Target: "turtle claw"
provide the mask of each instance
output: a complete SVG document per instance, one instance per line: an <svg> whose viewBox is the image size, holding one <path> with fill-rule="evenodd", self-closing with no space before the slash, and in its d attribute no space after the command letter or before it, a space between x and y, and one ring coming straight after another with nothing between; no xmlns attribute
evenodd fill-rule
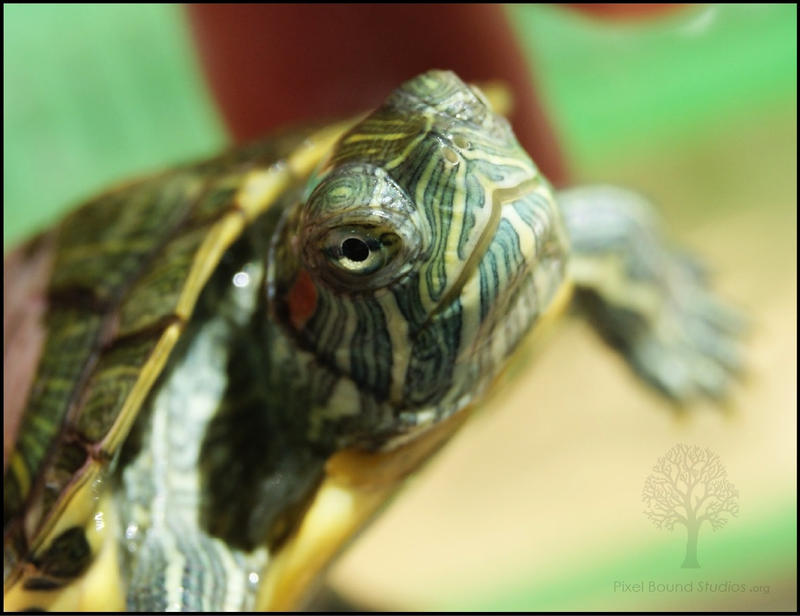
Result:
<svg viewBox="0 0 800 616"><path fill-rule="evenodd" d="M736 334L745 332L742 325L734 330L706 321L690 321L685 326L691 341L699 352L721 364L726 370L734 374L742 373L743 367L743 357L744 353L742 345L736 338Z"/></svg>
<svg viewBox="0 0 800 616"><path fill-rule="evenodd" d="M737 376L744 372L744 349L739 339L749 328L748 321L742 313L719 299L707 288L708 280L706 276L696 276L694 271L686 271L682 258L673 262L674 270L663 281L664 300L659 310L645 319L646 326L631 340L630 358L638 372L670 397L681 403L703 396L718 400L725 398Z"/></svg>
<svg viewBox="0 0 800 616"><path fill-rule="evenodd" d="M692 300L695 305L695 314L717 330L733 336L744 335L750 328L750 322L743 312L729 305L724 303L708 291L704 291Z"/></svg>
<svg viewBox="0 0 800 616"><path fill-rule="evenodd" d="M655 210L646 198L634 192L612 186L600 185L579 187L559 192L558 197L572 245L570 268L580 302L598 331L614 346L619 349L641 377L671 398L681 403L703 396L720 399L727 395L734 380L743 370L743 351L738 339L748 330L747 318L717 297L710 287L713 271L692 253L670 244L664 236Z"/></svg>
<svg viewBox="0 0 800 616"><path fill-rule="evenodd" d="M636 346L631 355L631 360L639 373L646 379L669 397L679 402L684 402L700 396L707 396L717 400L725 397L733 380L731 372L698 350L687 345L667 345L649 338Z"/></svg>

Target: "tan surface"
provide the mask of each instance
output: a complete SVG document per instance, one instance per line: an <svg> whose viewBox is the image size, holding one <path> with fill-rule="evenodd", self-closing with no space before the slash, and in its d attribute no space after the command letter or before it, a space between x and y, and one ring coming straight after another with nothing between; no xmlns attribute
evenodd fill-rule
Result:
<svg viewBox="0 0 800 616"><path fill-rule="evenodd" d="M516 385L462 431L332 570L332 584L340 593L366 605L405 609L430 609L449 597L484 596L486 590L501 587L521 571L540 571L543 580L570 578L571 572L666 543L678 553L686 535L657 531L642 514L641 491L644 480L658 457L679 441L709 447L719 455L740 495L741 512L734 523L757 527L761 517L796 504L796 112L780 110L746 133L732 133L729 126L700 135L690 147L680 143L630 155L630 163L585 171L584 177L629 185L669 203L663 209L674 237L704 256L716 271L716 289L749 312L755 325L748 341L749 378L738 385L726 410L702 403L683 416L635 380L620 358L609 353L585 323L568 318ZM772 582L771 596L718 596L717 608L748 606L752 609L790 609L797 603L794 564L784 562L756 565ZM600 592L592 604L569 605L568 609L613 609L620 597ZM705 550L706 560L713 566L713 550ZM705 535L700 536L702 560Z"/></svg>

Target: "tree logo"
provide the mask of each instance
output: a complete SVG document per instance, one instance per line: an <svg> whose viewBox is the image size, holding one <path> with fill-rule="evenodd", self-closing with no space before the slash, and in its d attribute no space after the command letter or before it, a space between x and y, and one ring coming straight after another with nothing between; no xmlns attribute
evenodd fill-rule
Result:
<svg viewBox="0 0 800 616"><path fill-rule="evenodd" d="M644 512L657 528L672 531L676 523L684 526L687 531L686 555L681 568L700 568L697 553L698 534L704 523L709 522L714 532L727 524L726 514L738 515L738 491L727 478L727 473L718 456L708 449L678 443L659 459L645 482L642 498L648 507Z"/></svg>

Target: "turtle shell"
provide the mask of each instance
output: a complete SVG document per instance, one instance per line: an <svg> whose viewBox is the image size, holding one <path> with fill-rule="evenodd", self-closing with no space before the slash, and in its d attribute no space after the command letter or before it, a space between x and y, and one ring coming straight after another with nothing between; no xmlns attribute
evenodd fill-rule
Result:
<svg viewBox="0 0 800 616"><path fill-rule="evenodd" d="M21 301L5 322L6 334L18 322L42 320L41 330L31 339L21 324L13 337L27 339L30 348L42 348L38 360L29 349L11 357L22 344L5 345L6 364L17 364L15 375L28 375L26 366L38 364L29 388L15 382L18 425L7 424L16 435L15 445L5 462L4 495L4 568L5 606L13 610L45 605L52 610L120 606L121 586L116 541L105 539L116 526L114 508L107 506L108 491L104 488L132 428L190 321L201 293L231 247L256 220L298 195L314 170L357 119L321 127L289 131L258 144L120 186L86 203L5 262L7 273L12 265L15 289L44 301ZM324 477L303 523L272 564L258 590L257 606L283 609L297 605L314 573L322 570L338 549L377 509L405 477L438 448L463 420L464 414L443 420L414 439L395 443L392 454L340 451L326 460ZM475 103L503 115L511 102L503 87L489 86L482 92L470 87ZM452 74L440 74L451 91L461 96L464 85ZM348 507L332 516L346 491Z"/></svg>
<svg viewBox="0 0 800 616"><path fill-rule="evenodd" d="M47 305L41 354L18 427L15 447L8 457L4 480L4 578L6 591L18 585L27 591L53 589L84 573L100 545L97 520L93 520L101 485L146 398L186 326L201 291L226 251L252 220L266 211L283 193L305 181L312 170L352 122L345 122L322 128L293 131L196 165L186 166L118 187L88 202L17 255L17 271L34 268L40 274L50 269L43 290Z"/></svg>

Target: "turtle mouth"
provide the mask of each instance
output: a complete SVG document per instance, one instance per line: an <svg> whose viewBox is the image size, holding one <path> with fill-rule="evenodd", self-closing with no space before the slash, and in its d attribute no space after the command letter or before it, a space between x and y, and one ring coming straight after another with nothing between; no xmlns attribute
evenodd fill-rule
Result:
<svg viewBox="0 0 800 616"><path fill-rule="evenodd" d="M453 303L455 299L461 295L465 286L476 274L476 270L488 251L495 238L506 206L537 189L541 185L537 178L532 178L512 187L495 189L492 193L491 202L491 212L487 223L482 231L474 249L465 263L459 275L451 287L440 299L431 312L427 320L420 329L425 328L436 316ZM526 264L528 262L530 255L524 255Z"/></svg>
<svg viewBox="0 0 800 616"><path fill-rule="evenodd" d="M481 397L505 364L508 357L535 326L540 315L551 308L554 298L564 285L567 257L567 245L559 215L546 183L533 177L512 187L495 189L491 194L491 210L473 248L454 281L420 327L411 333L410 353L416 365L407 364L403 401L407 410L403 415L410 432L448 417ZM433 386L427 374L435 374L438 380Z"/></svg>
<svg viewBox="0 0 800 616"><path fill-rule="evenodd" d="M495 190L492 200L494 209L486 229L465 267L451 293L450 304L458 297L463 312L470 313L463 319L474 324L464 335L461 350L456 361L461 365L478 364L493 369L500 366L542 314L549 310L566 280L568 245L559 214L547 186L536 177L514 187Z"/></svg>

